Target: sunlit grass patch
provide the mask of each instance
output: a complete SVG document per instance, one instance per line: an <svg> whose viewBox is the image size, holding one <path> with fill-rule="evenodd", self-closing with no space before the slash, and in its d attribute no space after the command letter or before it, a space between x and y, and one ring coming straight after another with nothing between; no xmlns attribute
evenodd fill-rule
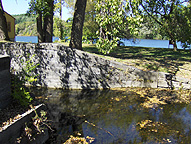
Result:
<svg viewBox="0 0 191 144"><path fill-rule="evenodd" d="M182 75L180 71L183 71L182 67L185 67L184 71L190 71L191 63L191 54L189 50L183 50L173 51L173 49L161 48L150 48L123 46L118 47L111 52L110 54L106 55L104 55L98 52L95 45L91 45L85 44L83 46L83 50L92 53L94 53L109 60L114 60L129 65L134 66L140 69L149 71L151 70L164 72L168 72L179 76L182 77L190 78L191 76L186 74ZM186 68L185 66L186 63Z"/></svg>

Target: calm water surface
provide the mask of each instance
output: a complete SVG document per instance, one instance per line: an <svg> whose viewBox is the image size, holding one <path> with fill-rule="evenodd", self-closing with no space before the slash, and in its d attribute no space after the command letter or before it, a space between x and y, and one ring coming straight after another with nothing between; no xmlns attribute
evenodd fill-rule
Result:
<svg viewBox="0 0 191 144"><path fill-rule="evenodd" d="M15 39L16 42L27 42L34 43L38 43L38 37L36 36L16 36ZM55 40L59 40L59 38L58 37L53 37L52 39L54 43Z"/></svg>
<svg viewBox="0 0 191 144"><path fill-rule="evenodd" d="M53 122L53 127L57 129L56 143L64 143L70 134L74 135L78 132L84 137L89 136L95 138L93 144L116 144L145 143L149 144L168 143L183 143L187 144L191 143L191 104L170 104L151 109L145 108L141 105L143 101L138 94L130 90L126 91L106 90L82 90L84 91L76 90L47 90L43 91L38 91L37 95L47 96L45 102L49 108L50 118Z"/></svg>
<svg viewBox="0 0 191 144"><path fill-rule="evenodd" d="M125 46L129 46L142 47L146 47L161 48L171 48L172 50L173 46L174 45L169 45L169 40L161 40L145 39L135 39L137 40L129 39L130 40L125 39L121 39L121 42L123 42ZM181 46L181 42L177 42L177 48L179 49L183 49L182 44Z"/></svg>
<svg viewBox="0 0 191 144"><path fill-rule="evenodd" d="M121 42L123 42L125 46L129 46L142 47L146 47L163 48L173 48L173 46L171 45L169 45L169 41L167 40L160 40L144 39L139 39L135 40L131 39L121 39ZM20 42L26 42L37 43L38 41L38 40L37 36L16 36L15 39L15 41ZM177 44L178 49L183 49L181 44L179 41ZM55 40L59 40L59 38L57 37L53 37L53 43Z"/></svg>

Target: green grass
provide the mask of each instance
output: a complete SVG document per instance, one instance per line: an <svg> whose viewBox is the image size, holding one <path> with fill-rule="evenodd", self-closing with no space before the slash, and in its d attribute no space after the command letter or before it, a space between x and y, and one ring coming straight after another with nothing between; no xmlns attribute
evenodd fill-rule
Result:
<svg viewBox="0 0 191 144"><path fill-rule="evenodd" d="M153 48L133 47L118 47L108 55L104 55L98 52L98 51L95 46L96 45L89 45L85 44L87 45L83 45L83 50L92 53L94 53L100 56L110 60L113 60L124 63L128 65L131 65L146 71L149 70L160 71L172 73L180 76L190 78L191 76L191 51L187 50L180 50L176 51L176 52L171 49L163 48Z"/></svg>

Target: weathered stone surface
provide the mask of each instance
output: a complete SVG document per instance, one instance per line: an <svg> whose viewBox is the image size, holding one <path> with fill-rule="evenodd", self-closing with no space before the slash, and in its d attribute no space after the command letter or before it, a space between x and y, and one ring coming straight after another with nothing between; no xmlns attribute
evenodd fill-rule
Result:
<svg viewBox="0 0 191 144"><path fill-rule="evenodd" d="M2 109L6 107L11 101L11 87L10 72L10 58L7 56L0 55L0 109Z"/></svg>
<svg viewBox="0 0 191 144"><path fill-rule="evenodd" d="M191 89L191 85L190 84L182 83L181 87L178 88Z"/></svg>
<svg viewBox="0 0 191 144"><path fill-rule="evenodd" d="M35 73L38 74L36 85L46 87L56 88L73 89L94 89L105 88L128 87L147 87L156 88L160 87L167 88L178 88L183 86L183 88L190 88L190 82L188 79L178 78L174 76L167 73L150 71L146 72L131 66L126 65L121 63L104 59L92 54L75 49L72 49L62 45L53 43L54 44L45 43L41 44L21 43L0 43L0 54L6 54L10 55L11 59L11 67L18 71L22 68L21 60L22 58L25 62L27 58L27 54L34 55L33 62L39 65Z"/></svg>
<svg viewBox="0 0 191 144"><path fill-rule="evenodd" d="M158 87L159 87L166 88L164 87L168 88L169 86L167 81L162 79L159 79L158 81L158 85L157 83Z"/></svg>

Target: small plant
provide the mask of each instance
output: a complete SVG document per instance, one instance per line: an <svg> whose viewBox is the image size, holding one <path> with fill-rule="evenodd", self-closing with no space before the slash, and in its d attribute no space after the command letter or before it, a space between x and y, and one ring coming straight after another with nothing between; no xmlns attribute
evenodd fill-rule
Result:
<svg viewBox="0 0 191 144"><path fill-rule="evenodd" d="M12 76L12 92L13 98L19 101L21 105L25 105L26 106L33 100L29 92L25 86L26 84L30 84L37 80L36 77L33 72L34 72L36 68L39 64L35 64L32 60L32 58L36 55L34 55L28 60L24 61L24 60L20 58L21 63L22 67L21 71L20 71L17 75L15 70L12 71L13 75ZM29 55L26 56L29 57Z"/></svg>
<svg viewBox="0 0 191 144"><path fill-rule="evenodd" d="M44 134L47 127L52 131L53 131L50 126L48 119L47 121L47 117L46 114L48 113L42 110L41 109L40 114L38 114L34 107L31 105L30 104L31 110L32 108L35 113L35 115L29 123L25 123L25 127L23 132L22 134L17 140L18 143L22 143L20 142L25 139L30 142L34 140L36 136L42 134L43 132Z"/></svg>
<svg viewBox="0 0 191 144"><path fill-rule="evenodd" d="M44 131L45 127L44 126L48 127L49 129L53 131L49 125L46 115L47 115L47 112L43 110L40 111L40 117L32 105L29 106L33 109L34 109L35 115L36 116L32 118L33 122L33 124L38 132L39 133L45 132Z"/></svg>

